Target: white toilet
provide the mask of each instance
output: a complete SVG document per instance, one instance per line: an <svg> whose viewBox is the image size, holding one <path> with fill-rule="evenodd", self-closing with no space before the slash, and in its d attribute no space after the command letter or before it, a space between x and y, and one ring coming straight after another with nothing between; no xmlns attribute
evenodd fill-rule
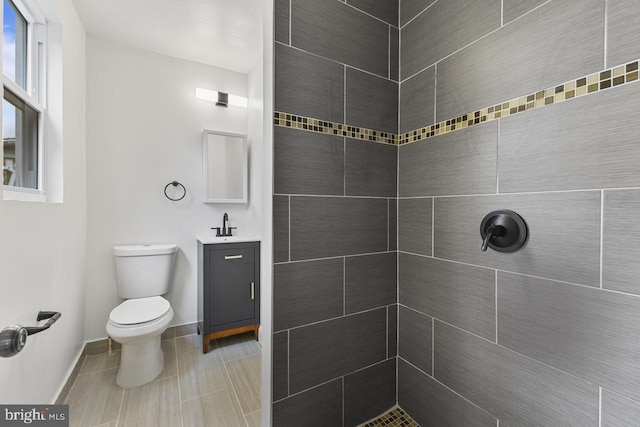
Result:
<svg viewBox="0 0 640 427"><path fill-rule="evenodd" d="M168 292L171 281L177 248L176 244L116 246L112 250L115 257L118 294L126 300L111 311L106 327L106 331L111 339L122 344L120 367L117 376L117 384L124 388L136 387L150 382L160 374L164 365L164 361L160 341L161 335L167 328L174 314L169 302L160 296Z"/></svg>

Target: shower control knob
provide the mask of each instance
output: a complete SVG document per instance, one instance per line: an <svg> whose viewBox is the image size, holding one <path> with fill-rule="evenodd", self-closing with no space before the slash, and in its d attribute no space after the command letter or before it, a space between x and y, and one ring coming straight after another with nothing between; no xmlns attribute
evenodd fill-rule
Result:
<svg viewBox="0 0 640 427"><path fill-rule="evenodd" d="M26 344L26 340L29 332L23 327L19 325L10 325L2 330L0 333L0 356L5 358L14 356L22 350Z"/></svg>
<svg viewBox="0 0 640 427"><path fill-rule="evenodd" d="M522 218L517 213L510 210L496 210L486 215L481 222L480 231L480 235L482 240L481 251L485 252L489 248L499 252L508 253L514 252L521 248L527 239L528 232L526 224Z"/></svg>

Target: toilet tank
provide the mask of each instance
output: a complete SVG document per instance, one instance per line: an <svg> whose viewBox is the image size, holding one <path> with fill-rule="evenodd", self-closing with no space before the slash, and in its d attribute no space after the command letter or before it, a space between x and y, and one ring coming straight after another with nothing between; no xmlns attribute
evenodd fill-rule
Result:
<svg viewBox="0 0 640 427"><path fill-rule="evenodd" d="M177 248L177 244L155 244L153 245L131 245L115 246L112 251L115 258L118 293L124 299L148 297L162 295L168 292L172 278Z"/></svg>

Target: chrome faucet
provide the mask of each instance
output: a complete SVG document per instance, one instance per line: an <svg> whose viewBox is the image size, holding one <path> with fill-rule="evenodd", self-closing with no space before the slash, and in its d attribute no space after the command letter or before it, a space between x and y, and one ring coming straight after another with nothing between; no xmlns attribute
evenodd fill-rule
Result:
<svg viewBox="0 0 640 427"><path fill-rule="evenodd" d="M224 212L223 221L223 226L221 227L213 227L210 229L215 230L216 230L216 237L231 237L232 235L232 231L233 229L237 229L237 227L227 227L228 218L228 214Z"/></svg>

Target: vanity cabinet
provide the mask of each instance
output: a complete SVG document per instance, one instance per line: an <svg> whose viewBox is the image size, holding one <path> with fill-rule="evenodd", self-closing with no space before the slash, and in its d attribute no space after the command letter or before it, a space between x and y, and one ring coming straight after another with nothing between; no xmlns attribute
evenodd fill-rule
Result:
<svg viewBox="0 0 640 427"><path fill-rule="evenodd" d="M260 243L256 241L237 243L224 243L208 244L198 241L198 333L202 335L203 352L208 353L210 341L216 339L246 332L253 331L257 341L260 322L260 270L259 266L260 254Z"/></svg>

